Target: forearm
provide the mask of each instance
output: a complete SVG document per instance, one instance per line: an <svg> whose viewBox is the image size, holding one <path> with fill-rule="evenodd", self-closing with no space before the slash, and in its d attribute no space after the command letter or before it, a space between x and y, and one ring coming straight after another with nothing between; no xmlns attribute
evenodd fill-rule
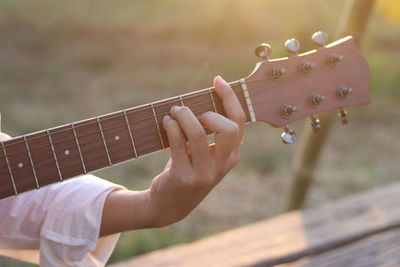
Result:
<svg viewBox="0 0 400 267"><path fill-rule="evenodd" d="M141 191L117 190L109 194L104 204L100 232L100 236L103 236L120 232L137 229L154 227L155 223L154 215L149 207L149 190Z"/></svg>

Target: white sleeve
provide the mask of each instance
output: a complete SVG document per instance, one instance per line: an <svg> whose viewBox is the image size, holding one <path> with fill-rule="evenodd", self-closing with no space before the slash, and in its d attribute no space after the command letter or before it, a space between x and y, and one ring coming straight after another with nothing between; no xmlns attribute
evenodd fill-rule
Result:
<svg viewBox="0 0 400 267"><path fill-rule="evenodd" d="M108 194L112 191L123 187L101 179L92 175L86 175L77 178L4 200L0 201L0 254L45 266L104 266L116 244L119 234L98 238L99 234L104 203Z"/></svg>

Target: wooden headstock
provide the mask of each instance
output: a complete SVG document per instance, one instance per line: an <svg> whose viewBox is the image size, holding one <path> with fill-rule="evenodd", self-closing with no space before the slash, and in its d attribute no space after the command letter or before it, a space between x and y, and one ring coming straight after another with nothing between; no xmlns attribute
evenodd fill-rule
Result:
<svg viewBox="0 0 400 267"><path fill-rule="evenodd" d="M370 103L369 85L370 81L370 72L366 61L358 50L352 37L348 36L325 46L321 40L320 48L301 54L297 54L298 42L293 39L286 41L286 48L294 54L290 57L271 60L267 59L268 47L264 46L265 51L260 51L264 61L258 63L254 71L245 80L253 108L256 121L266 122L275 127L283 127L294 121L326 111L337 108L344 112L343 108L347 106L361 105Z"/></svg>

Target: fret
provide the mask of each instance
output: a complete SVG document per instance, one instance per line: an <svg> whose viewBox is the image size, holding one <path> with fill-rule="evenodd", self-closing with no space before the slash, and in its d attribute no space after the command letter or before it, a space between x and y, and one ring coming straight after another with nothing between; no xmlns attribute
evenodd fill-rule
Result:
<svg viewBox="0 0 400 267"><path fill-rule="evenodd" d="M71 126L74 134L74 136L78 150L82 164L82 166L85 174L86 173L87 173L86 167L83 159L83 155L82 154L81 149L77 136L74 124L72 122Z"/></svg>
<svg viewBox="0 0 400 267"><path fill-rule="evenodd" d="M24 141L24 137L18 137L4 142L4 152L7 157L8 162L12 176L14 180L16 191L19 193L25 192L33 189L37 189L37 185L33 171L33 168L29 158L29 155Z"/></svg>
<svg viewBox="0 0 400 267"><path fill-rule="evenodd" d="M104 140L97 118L93 118L87 120L81 121L74 124L74 129L81 153L82 159L84 163L86 172L90 172L110 165L110 161L109 156L105 147Z"/></svg>
<svg viewBox="0 0 400 267"><path fill-rule="evenodd" d="M54 146L51 136L49 132L49 130L46 130L47 135L49 140L49 144L50 143L53 155L56 165L59 176L60 181L63 181L63 179L60 168L56 154L54 147Z"/></svg>
<svg viewBox="0 0 400 267"><path fill-rule="evenodd" d="M255 123L256 119L253 107L248 91L247 86L244 79L241 79L240 81L241 87L243 91L244 97L246 101L248 111L250 116L250 121Z"/></svg>
<svg viewBox="0 0 400 267"><path fill-rule="evenodd" d="M34 176L36 184L37 189L39 189L39 185L36 172L35 167L33 163L32 157L30 152L29 145L26 139L26 136L22 137L24 138L25 143L29 158L32 168L32 169Z"/></svg>
<svg viewBox="0 0 400 267"><path fill-rule="evenodd" d="M149 104L151 105L152 110L155 121L157 128L159 136L161 143L161 144L164 150L166 148L164 144L164 142L161 134L160 129L157 118L153 103Z"/></svg>
<svg viewBox="0 0 400 267"><path fill-rule="evenodd" d="M36 176L38 186L40 187L60 181L59 178L59 173L57 167L57 163L53 156L53 151L50 142L48 138L47 131L41 131L36 133L27 135L24 137L30 157L34 172Z"/></svg>
<svg viewBox="0 0 400 267"><path fill-rule="evenodd" d="M241 105L243 110L244 110L246 117L246 122L250 122L251 120L251 118L248 106L244 93L243 89L240 82L238 83L231 83L231 86L235 93L239 102ZM246 87L247 89L247 86Z"/></svg>
<svg viewBox="0 0 400 267"><path fill-rule="evenodd" d="M100 123L103 131L104 137L112 164L118 163L129 159L136 158L137 156L134 145L132 141L130 130L126 122L126 118L124 112L120 110L120 112L109 114L101 117Z"/></svg>
<svg viewBox="0 0 400 267"><path fill-rule="evenodd" d="M3 159L0 163L3 168L6 165L6 167L7 167L10 180L7 179L7 180L4 179L1 184L1 192L0 196L3 197L3 196L6 197L12 196L13 194L17 195L18 194L15 183L13 175L11 169L6 151L6 149L4 145L4 142L1 142L1 147L3 151L4 157L4 161ZM2 178L6 178L6 176L1 175L0 177ZM9 187L7 188L6 186L8 183ZM11 183L10 185L9 181L11 181ZM11 185L12 185L12 187L10 186ZM4 189L4 193L3 191Z"/></svg>
<svg viewBox="0 0 400 267"><path fill-rule="evenodd" d="M150 105L148 105L126 110L126 113L129 123L135 125L134 131L132 131L132 135L135 142L135 145L138 157L157 151L163 149L163 146L161 145L159 133L157 128L154 124L153 113Z"/></svg>
<svg viewBox="0 0 400 267"><path fill-rule="evenodd" d="M135 156L136 158L138 157L135 144L132 134L132 130L126 113L126 110L123 110L124 116L128 130L129 134L133 149L134 149Z"/></svg>
<svg viewBox="0 0 400 267"><path fill-rule="evenodd" d="M154 106L155 113L158 114L157 120L161 122L162 121L164 116L170 113L170 110L172 106L178 106L182 104L183 102L182 96L165 100L157 102ZM160 127L159 129L160 129L161 136L163 140L164 148L170 147L169 146L169 144L166 131L165 131L164 127Z"/></svg>
<svg viewBox="0 0 400 267"><path fill-rule="evenodd" d="M105 150L107 155L107 158L109 162L109 165L112 165L111 161L110 156L107 145L105 140L103 131L101 125L99 118L100 117L96 117L100 131L103 141Z"/></svg>
<svg viewBox="0 0 400 267"><path fill-rule="evenodd" d="M212 103L213 104L214 112L218 113L215 103L214 99L213 94L212 88L210 88L208 89Z"/></svg>
<svg viewBox="0 0 400 267"><path fill-rule="evenodd" d="M226 116L225 112L221 98L220 98L215 90L213 90L211 94L213 95L214 103L215 103L215 107L217 111L216 113L218 113L224 116Z"/></svg>
<svg viewBox="0 0 400 267"><path fill-rule="evenodd" d="M84 173L84 171L81 158L80 157L74 133L71 125L66 125L59 127L48 130L49 139L51 139L54 149L62 178L64 180Z"/></svg>
<svg viewBox="0 0 400 267"><path fill-rule="evenodd" d="M186 106L184 104L182 95L179 96L179 97L181 105L182 106Z"/></svg>
<svg viewBox="0 0 400 267"><path fill-rule="evenodd" d="M189 107L196 117L208 111L214 111L214 107L213 103L210 99L210 95L209 94L208 89L204 90L203 90L192 93L188 95L183 95L183 100L186 106Z"/></svg>

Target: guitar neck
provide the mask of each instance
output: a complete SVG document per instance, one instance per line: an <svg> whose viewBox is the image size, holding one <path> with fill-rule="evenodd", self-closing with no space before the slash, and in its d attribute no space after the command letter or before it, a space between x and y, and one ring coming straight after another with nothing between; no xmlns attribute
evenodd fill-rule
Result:
<svg viewBox="0 0 400 267"><path fill-rule="evenodd" d="M173 105L181 105L188 106L196 116L208 111L212 111L225 115L222 102L212 87L187 94L116 112L14 138L0 143L0 199L2 199L77 176L91 172L146 155L169 147L166 133L162 126L162 118L167 114ZM253 121L250 116L246 86L239 82L234 82L230 84L246 113L247 121Z"/></svg>

